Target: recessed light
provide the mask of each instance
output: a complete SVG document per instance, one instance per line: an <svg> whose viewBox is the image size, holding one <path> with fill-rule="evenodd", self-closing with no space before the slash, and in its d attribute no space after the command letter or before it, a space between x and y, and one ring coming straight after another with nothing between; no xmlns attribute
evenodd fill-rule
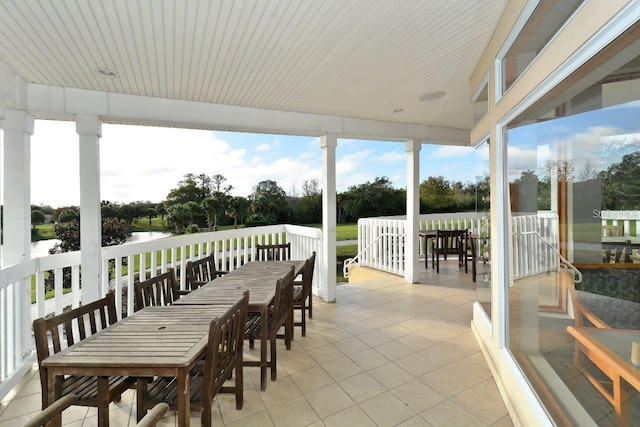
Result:
<svg viewBox="0 0 640 427"><path fill-rule="evenodd" d="M445 91L432 91L434 92L429 92L422 95L418 98L418 100L423 102L435 100L441 98L445 95Z"/></svg>
<svg viewBox="0 0 640 427"><path fill-rule="evenodd" d="M399 113L405 111L401 108L397 109L395 109L391 112L394 113Z"/></svg>
<svg viewBox="0 0 640 427"><path fill-rule="evenodd" d="M95 71L100 77L113 79L118 77L118 74L114 71L108 68L99 68Z"/></svg>

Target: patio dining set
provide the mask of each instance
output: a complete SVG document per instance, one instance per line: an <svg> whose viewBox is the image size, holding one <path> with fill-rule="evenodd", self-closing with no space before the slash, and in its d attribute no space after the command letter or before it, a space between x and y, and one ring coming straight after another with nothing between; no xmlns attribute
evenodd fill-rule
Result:
<svg viewBox="0 0 640 427"><path fill-rule="evenodd" d="M306 315L312 318L311 290L315 261L315 252L306 260L290 260L290 244L278 245L257 245L255 259L230 272L216 270L214 253L187 263L187 289L179 289L173 268L148 279L134 282L135 312L120 320L116 317L115 298L112 291L101 299L49 318L40 318L33 321L42 391L42 412L33 418L30 425L61 425L64 410L71 405L92 406L98 408L98 426L109 426L109 403L118 401L125 391L133 387L136 391L136 415L140 426L153 426L169 409L177 411L178 426L189 426L191 411L200 411L202 425L211 425L211 402L218 393L234 393L237 411L243 408L243 365L260 367L260 389L266 391L268 369L273 382L277 379L277 340L284 339L287 351L291 348L295 326L300 326L302 336L306 335ZM244 341L253 349L256 340L260 343L260 360L244 360ZM294 309L301 312L299 322L294 322Z"/></svg>

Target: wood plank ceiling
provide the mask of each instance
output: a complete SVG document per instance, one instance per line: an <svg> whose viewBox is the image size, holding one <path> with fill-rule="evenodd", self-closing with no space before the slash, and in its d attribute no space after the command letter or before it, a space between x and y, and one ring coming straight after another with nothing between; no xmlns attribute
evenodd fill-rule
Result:
<svg viewBox="0 0 640 427"><path fill-rule="evenodd" d="M27 82L148 96L241 106L470 129L473 123L469 79L496 26L505 5L506 0L213 0L0 0L0 59ZM445 91L445 97L434 101L420 102L418 97L435 91ZM98 68L107 68L118 73L116 78L106 79L97 75Z"/></svg>

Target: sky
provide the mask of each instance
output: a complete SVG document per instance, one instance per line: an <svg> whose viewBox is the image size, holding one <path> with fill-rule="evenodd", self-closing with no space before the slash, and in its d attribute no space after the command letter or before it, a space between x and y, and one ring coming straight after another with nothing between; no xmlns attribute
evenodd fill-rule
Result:
<svg viewBox="0 0 640 427"><path fill-rule="evenodd" d="M301 195L302 183L315 178L322 185L322 153L319 138L279 135L254 134L137 126L103 124L100 143L101 199L116 203L129 203L137 201L161 202L187 173L212 175L220 174L228 178L225 184L234 187L230 194L247 197L257 183L264 180L273 180L289 194ZM34 133L31 138L31 204L57 207L79 204L79 179L78 140L74 122L36 120ZM367 141L339 139L336 154L337 192L345 191L351 186L373 181L376 177L387 176L395 188L404 188L406 184L406 156L404 143L381 141ZM420 157L420 182L431 176L443 176L451 181L475 182L476 154L474 148L423 144Z"/></svg>

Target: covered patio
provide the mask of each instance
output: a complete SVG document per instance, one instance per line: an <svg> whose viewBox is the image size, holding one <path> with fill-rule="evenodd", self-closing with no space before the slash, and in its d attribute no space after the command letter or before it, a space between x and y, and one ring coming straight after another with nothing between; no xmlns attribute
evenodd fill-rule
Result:
<svg viewBox="0 0 640 427"><path fill-rule="evenodd" d="M513 426L497 387L470 327L473 302L476 298L476 288L469 275L458 269L456 261L442 262L440 274L431 269L420 269L420 285L409 285L402 277L373 271L374 278L337 286L336 304L315 303L313 319L308 320L306 337L302 338L297 330L291 351L284 351L284 343L279 343L279 378L261 393L258 368L245 367L245 401L243 410L236 411L233 395L221 394L214 401L214 426L342 426L347 425L370 426L445 426L450 425ZM37 367L33 367L2 401L0 408L0 427L20 425L40 409L40 388ZM110 404L112 425L135 425L135 394L130 390L119 404ZM63 426L95 425L96 409L72 407L63 413ZM165 426L175 425L174 414L170 412L158 425ZM199 424L199 414L192 413L192 424ZM255 357L255 353L245 346L246 357Z"/></svg>

